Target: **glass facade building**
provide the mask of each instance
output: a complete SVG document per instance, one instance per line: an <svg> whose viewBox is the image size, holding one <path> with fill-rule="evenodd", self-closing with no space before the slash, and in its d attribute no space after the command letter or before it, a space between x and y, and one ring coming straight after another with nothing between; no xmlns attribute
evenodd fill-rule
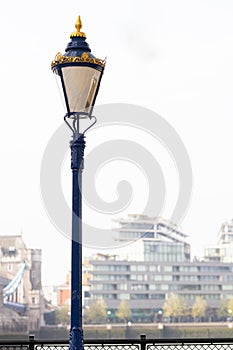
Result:
<svg viewBox="0 0 233 350"><path fill-rule="evenodd" d="M188 236L179 230L177 226L173 225L168 221L161 218L151 218L144 215L134 215L130 215L125 219L117 219L118 227L115 231L118 231L118 241L122 243L127 242L126 254L118 252L122 258L126 257L130 260L134 260L156 262L175 262L190 261L190 246L187 240Z"/></svg>
<svg viewBox="0 0 233 350"><path fill-rule="evenodd" d="M204 252L205 260L210 261L217 261L226 262L228 263L233 262L233 220L229 221L227 221L222 224L219 231L217 239L217 244L214 246L209 246L205 248Z"/></svg>
<svg viewBox="0 0 233 350"><path fill-rule="evenodd" d="M198 296L206 300L208 307L216 311L224 300L229 301L233 296L233 263L220 258L221 249L229 247L229 240L228 229L224 228L224 235L220 235L217 247L209 248L206 261L190 261L190 246L187 240L188 236L166 220L159 218L150 218L139 215L132 215L125 219L118 220L118 241L130 243L126 248L126 253L112 256L100 255L91 261L92 272L90 296L92 301L103 298L113 317L122 299L127 300L132 313L132 321L139 322L153 322L156 312L161 311L170 293L183 297L191 308Z"/></svg>

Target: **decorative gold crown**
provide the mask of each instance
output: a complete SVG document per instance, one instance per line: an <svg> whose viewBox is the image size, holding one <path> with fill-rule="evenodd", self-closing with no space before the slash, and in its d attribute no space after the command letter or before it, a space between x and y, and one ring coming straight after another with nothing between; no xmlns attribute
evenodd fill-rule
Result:
<svg viewBox="0 0 233 350"><path fill-rule="evenodd" d="M59 52L54 59L51 64L52 69L55 65L60 64L66 63L83 62L81 63L85 62L102 66L103 67L105 66L106 62L105 58L104 60L96 58L89 57L89 56L88 52L83 52L81 57L78 57L64 56Z"/></svg>

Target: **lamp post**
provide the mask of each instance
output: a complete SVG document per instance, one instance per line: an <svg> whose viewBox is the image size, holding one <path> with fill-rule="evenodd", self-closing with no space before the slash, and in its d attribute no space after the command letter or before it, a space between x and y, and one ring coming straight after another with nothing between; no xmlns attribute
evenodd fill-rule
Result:
<svg viewBox="0 0 233 350"><path fill-rule="evenodd" d="M59 52L56 56L51 65L53 71L59 79L64 97L67 112L64 118L64 120L72 132L72 139L70 143L71 153L72 185L72 227L71 260L71 310L70 333L70 349L75 350L83 350L82 311L82 176L84 153L85 146L84 135L87 130L96 123L96 119L92 114L93 109L98 92L105 64L105 60L97 59L93 55L87 42L85 33L81 32L82 23L79 15L75 25L76 31L71 33L70 37L71 41L67 45L64 55ZM82 132L80 122L84 119L89 119L89 126Z"/></svg>

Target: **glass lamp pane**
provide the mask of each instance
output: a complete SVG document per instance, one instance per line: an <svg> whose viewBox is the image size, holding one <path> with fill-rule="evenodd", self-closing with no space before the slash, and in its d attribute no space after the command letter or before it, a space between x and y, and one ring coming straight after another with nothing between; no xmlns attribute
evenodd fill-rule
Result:
<svg viewBox="0 0 233 350"><path fill-rule="evenodd" d="M93 68L81 66L68 66L62 68L62 72L68 101L70 112L90 112L96 92L101 73L97 70Z"/></svg>

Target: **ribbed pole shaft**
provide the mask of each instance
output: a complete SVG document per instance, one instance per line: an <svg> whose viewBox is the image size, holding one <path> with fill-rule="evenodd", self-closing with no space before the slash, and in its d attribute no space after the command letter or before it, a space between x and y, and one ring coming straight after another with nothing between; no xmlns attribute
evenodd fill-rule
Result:
<svg viewBox="0 0 233 350"><path fill-rule="evenodd" d="M85 143L83 134L76 133L71 143L71 158L72 180L72 245L71 268L71 318L70 341L70 350L83 350L84 348L82 321L82 175Z"/></svg>

